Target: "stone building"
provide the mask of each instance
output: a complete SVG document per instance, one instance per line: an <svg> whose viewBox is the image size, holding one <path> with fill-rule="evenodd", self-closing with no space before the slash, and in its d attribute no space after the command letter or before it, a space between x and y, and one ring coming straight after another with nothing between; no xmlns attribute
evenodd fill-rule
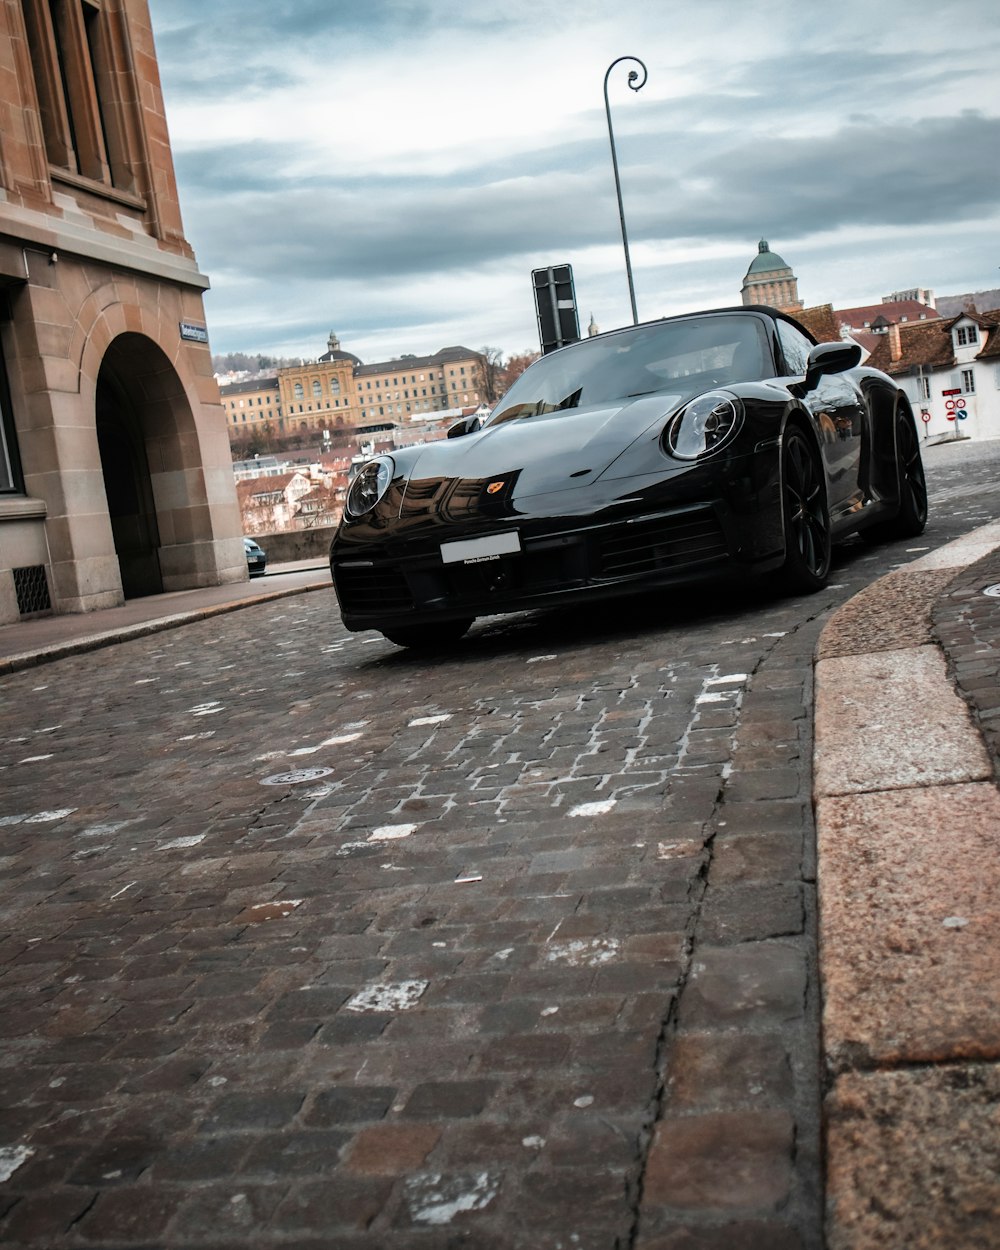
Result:
<svg viewBox="0 0 1000 1250"><path fill-rule="evenodd" d="M793 313L804 306L798 295L797 280L792 270L781 257L771 251L768 242L762 239L758 245L758 254L751 263L744 278L741 293L743 305L764 305Z"/></svg>
<svg viewBox="0 0 1000 1250"><path fill-rule="evenodd" d="M283 430L283 418L278 376L270 376L220 384L220 390L230 442L235 443L262 432L268 437L275 435Z"/></svg>
<svg viewBox="0 0 1000 1250"><path fill-rule="evenodd" d="M42 612L81 612L114 606L133 596L243 580L247 575L226 428L211 365L202 298L207 284L184 237L147 0L6 0L0 7L0 395L3 410L0 455L0 623Z"/></svg>
<svg viewBox="0 0 1000 1250"><path fill-rule="evenodd" d="M428 356L411 355L366 365L355 355L342 349L338 337L331 331L327 350L314 361L278 369L276 378L224 384L220 387L231 442L237 442L269 422L271 432L282 435L328 432L335 441L358 442L418 421L480 404L483 398L482 356L467 348L453 345Z"/></svg>

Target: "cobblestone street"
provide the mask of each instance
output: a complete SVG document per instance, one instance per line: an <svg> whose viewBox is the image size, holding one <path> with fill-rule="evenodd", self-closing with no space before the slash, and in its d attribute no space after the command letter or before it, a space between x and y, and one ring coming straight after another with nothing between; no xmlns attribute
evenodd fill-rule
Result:
<svg viewBox="0 0 1000 1250"><path fill-rule="evenodd" d="M490 1248L509 1250L716 1247L819 1250L822 1243L814 842L811 811L812 651L829 611L912 554L854 543L842 553L830 589L807 599L775 599L762 590L690 591L595 610L479 622L449 658L430 660L341 628L332 589L265 604L8 676L0 682L4 737L0 752L0 1241L9 1247ZM931 465L933 521L921 551L997 515L996 453L974 463Z"/></svg>

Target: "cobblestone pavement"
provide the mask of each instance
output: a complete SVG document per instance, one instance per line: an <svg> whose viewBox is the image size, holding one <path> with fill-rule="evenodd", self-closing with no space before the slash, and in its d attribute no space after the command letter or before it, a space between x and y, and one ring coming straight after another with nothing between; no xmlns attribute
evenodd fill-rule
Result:
<svg viewBox="0 0 1000 1250"><path fill-rule="evenodd" d="M777 600L760 593L684 592L593 611L481 622L450 659L433 663L340 627L331 591L270 603L9 676L0 685L5 740L0 748L0 1242L13 1247L475 1248L786 1248L820 1246L819 1075L810 759L811 655L826 614L870 580L910 557L903 544L870 550L857 542L842 554L833 587L811 599ZM998 514L995 463L941 458L932 478L945 503L920 547L942 543Z"/></svg>

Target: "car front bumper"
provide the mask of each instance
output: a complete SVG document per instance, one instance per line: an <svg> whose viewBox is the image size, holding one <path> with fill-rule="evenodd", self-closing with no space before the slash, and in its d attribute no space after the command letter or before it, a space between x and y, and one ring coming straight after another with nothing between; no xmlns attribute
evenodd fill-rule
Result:
<svg viewBox="0 0 1000 1250"><path fill-rule="evenodd" d="M709 578L736 569L762 571L780 565L783 555L779 508L746 510L723 498L606 518L534 518L505 523L499 520L480 533L518 531L520 551L467 562L445 563L438 533L353 543L336 538L331 549L331 572L345 627L351 630L379 629L556 606L583 599L599 599Z"/></svg>

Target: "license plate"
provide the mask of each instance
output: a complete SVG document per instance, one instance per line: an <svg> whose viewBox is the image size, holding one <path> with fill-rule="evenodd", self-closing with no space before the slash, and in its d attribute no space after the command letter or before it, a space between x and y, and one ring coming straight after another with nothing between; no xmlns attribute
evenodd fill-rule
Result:
<svg viewBox="0 0 1000 1250"><path fill-rule="evenodd" d="M521 552L520 536L516 530L475 539L455 541L441 544L441 555L444 563L472 563L497 559L504 555Z"/></svg>

